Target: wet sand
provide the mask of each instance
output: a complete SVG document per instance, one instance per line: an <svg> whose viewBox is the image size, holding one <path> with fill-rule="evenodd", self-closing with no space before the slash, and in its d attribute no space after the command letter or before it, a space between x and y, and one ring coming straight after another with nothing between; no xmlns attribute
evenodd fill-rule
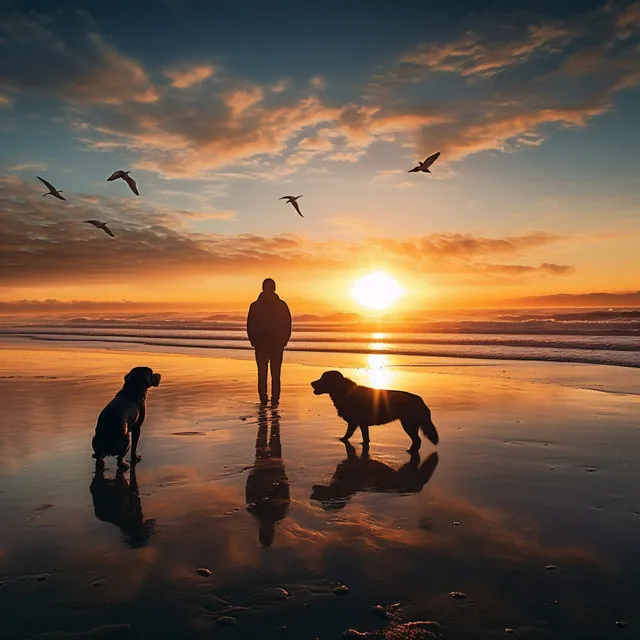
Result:
<svg viewBox="0 0 640 640"><path fill-rule="evenodd" d="M524 638L633 638L640 628L636 591L640 572L640 473L640 371L602 366L390 358L382 369L375 358L334 354L288 356L284 370L282 402L276 411L256 404L255 364L246 358L108 350L72 345L46 348L3 344L0 368L2 407L0 487L0 599L3 614L2 638L62 637L334 639L350 629L382 638L502 638L508 627ZM363 457L357 432L349 449L338 440L345 428L326 396L314 397L308 384L327 368L338 368L360 382L417 392L430 404L441 441L437 451L424 439L421 461L410 461L409 440L398 423L373 429L369 457ZM143 458L134 475L115 476L115 461L109 458L104 476L95 476L90 444L96 415L121 386L122 376L135 365L149 365L164 376L160 387L149 391L148 411L139 448Z"/></svg>

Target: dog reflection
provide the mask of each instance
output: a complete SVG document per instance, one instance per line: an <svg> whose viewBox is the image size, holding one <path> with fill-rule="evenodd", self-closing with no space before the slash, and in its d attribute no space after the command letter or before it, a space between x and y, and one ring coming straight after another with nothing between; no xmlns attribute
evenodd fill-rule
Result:
<svg viewBox="0 0 640 640"><path fill-rule="evenodd" d="M258 428L255 452L255 461L247 478L246 491L247 510L259 521L259 540L263 548L269 548L273 543L275 534L276 524L287 516L290 502L290 490L282 456L280 437L280 417L277 409L272 407L268 415L266 406L260 406L258 414Z"/></svg>
<svg viewBox="0 0 640 640"><path fill-rule="evenodd" d="M361 457L357 455L356 450L351 444L345 443L347 459L338 464L329 486L313 485L311 499L319 501L325 510L333 510L342 509L357 492L373 492L406 494L419 493L432 476L438 463L438 454L434 452L421 464L419 454L412 455L410 461L397 470L381 461L370 458L368 448L364 448Z"/></svg>
<svg viewBox="0 0 640 640"><path fill-rule="evenodd" d="M155 528L155 519L144 520L136 476L136 468L132 465L130 473L130 481L127 481L122 470L118 471L113 479L104 478L104 467L97 466L90 488L92 495L95 515L99 520L113 524L121 529L124 541L132 548L141 548L148 544Z"/></svg>

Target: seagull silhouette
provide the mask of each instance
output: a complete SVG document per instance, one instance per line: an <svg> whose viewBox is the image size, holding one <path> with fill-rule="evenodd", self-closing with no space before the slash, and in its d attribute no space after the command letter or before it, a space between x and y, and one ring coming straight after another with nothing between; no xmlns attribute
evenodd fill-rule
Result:
<svg viewBox="0 0 640 640"><path fill-rule="evenodd" d="M57 190L53 185L46 180L38 176L35 176L49 189L48 193L42 194L42 198L48 195L51 195L61 200L66 201L66 198L60 195L62 192L61 190Z"/></svg>
<svg viewBox="0 0 640 640"><path fill-rule="evenodd" d="M415 167L407 172L422 172L431 173L429 168L438 158L440 156L440 152L436 152L424 160L424 162L419 162L418 166Z"/></svg>
<svg viewBox="0 0 640 640"><path fill-rule="evenodd" d="M297 200L303 195L298 195L300 196L285 196L278 199L283 200L285 200L293 206L297 212L301 217L304 217L300 210L299 206L297 202Z"/></svg>
<svg viewBox="0 0 640 640"><path fill-rule="evenodd" d="M134 179L129 175L130 171L117 170L106 180L113 181L117 179L123 179L127 183L134 194L138 196L140 195L138 191L136 183Z"/></svg>
<svg viewBox="0 0 640 640"><path fill-rule="evenodd" d="M115 238L115 234L109 229L106 222L101 222L97 220L86 220L84 222L92 225L99 229L103 230L106 233L110 236L114 238Z"/></svg>

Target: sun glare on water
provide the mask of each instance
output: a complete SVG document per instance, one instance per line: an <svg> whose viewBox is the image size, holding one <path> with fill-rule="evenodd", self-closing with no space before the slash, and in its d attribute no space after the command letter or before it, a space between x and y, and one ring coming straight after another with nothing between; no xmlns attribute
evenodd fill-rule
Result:
<svg viewBox="0 0 640 640"><path fill-rule="evenodd" d="M362 305L370 309L381 310L391 307L398 299L402 293L402 289L393 277L383 272L374 272L359 279L354 285L351 292L353 298Z"/></svg>

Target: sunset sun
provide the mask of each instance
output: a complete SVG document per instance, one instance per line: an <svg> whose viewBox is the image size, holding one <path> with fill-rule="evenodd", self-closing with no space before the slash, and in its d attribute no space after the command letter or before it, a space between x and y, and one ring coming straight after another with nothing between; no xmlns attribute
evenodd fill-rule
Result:
<svg viewBox="0 0 640 640"><path fill-rule="evenodd" d="M398 299L402 293L402 289L393 277L383 272L374 272L359 279L354 285L351 292L353 298L362 305L370 309L381 310L391 307Z"/></svg>

